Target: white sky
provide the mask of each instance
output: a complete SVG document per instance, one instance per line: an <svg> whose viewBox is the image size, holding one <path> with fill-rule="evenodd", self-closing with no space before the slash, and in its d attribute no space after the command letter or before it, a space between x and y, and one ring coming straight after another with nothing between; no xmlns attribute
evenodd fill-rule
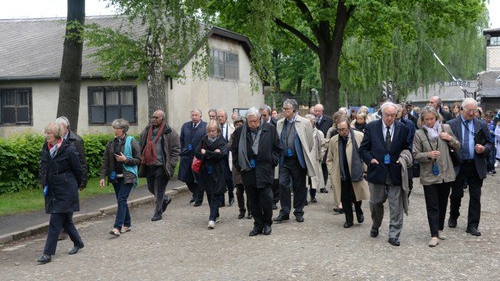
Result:
<svg viewBox="0 0 500 281"><path fill-rule="evenodd" d="M67 10L67 0L1 0L0 19L25 18L56 17L66 17ZM103 0L86 0L86 16L97 15L107 15L115 13L113 8L106 8L106 2ZM490 19L490 28L500 28L500 0L486 0L489 11Z"/></svg>

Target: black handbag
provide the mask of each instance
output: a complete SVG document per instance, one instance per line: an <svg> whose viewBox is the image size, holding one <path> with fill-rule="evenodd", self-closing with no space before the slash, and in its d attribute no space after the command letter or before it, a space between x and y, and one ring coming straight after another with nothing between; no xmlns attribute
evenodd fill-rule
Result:
<svg viewBox="0 0 500 281"><path fill-rule="evenodd" d="M449 151L454 168L460 166L463 162L462 155L461 157L461 152L456 150L452 147L448 145ZM442 131L445 132L444 127L444 125L442 125Z"/></svg>

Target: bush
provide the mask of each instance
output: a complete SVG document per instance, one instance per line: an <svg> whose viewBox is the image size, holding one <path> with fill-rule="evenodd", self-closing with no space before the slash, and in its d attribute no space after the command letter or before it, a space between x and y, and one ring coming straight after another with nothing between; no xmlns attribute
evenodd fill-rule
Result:
<svg viewBox="0 0 500 281"><path fill-rule="evenodd" d="M26 134L7 139L0 138L0 168L0 194L16 192L22 190L35 188L39 188L38 175L41 149L44 143L44 137L40 134ZM88 167L89 177L96 177L100 176L100 169L105 146L114 136L110 134L98 134L94 135L83 135L84 145ZM134 136L137 140L139 136Z"/></svg>

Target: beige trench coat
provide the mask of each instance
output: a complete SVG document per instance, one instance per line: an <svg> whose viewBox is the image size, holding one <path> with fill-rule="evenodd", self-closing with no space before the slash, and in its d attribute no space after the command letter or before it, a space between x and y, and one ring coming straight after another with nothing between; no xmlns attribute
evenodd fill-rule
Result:
<svg viewBox="0 0 500 281"><path fill-rule="evenodd" d="M341 195L341 187L340 164L340 160L338 150L339 135L338 134L330 139L326 163L328 168L330 180L331 181L334 193L334 197L340 201ZM367 182L364 178L361 182L352 182L354 192L357 200L368 200L370 197L369 187ZM350 133L349 135L346 148L346 152L349 169L351 172L352 166L351 168L352 155L353 151L352 146L352 137ZM358 148L362 141L363 137L363 133L357 131L353 131L357 142ZM366 173L366 165L362 162L363 170Z"/></svg>
<svg viewBox="0 0 500 281"><path fill-rule="evenodd" d="M327 147L325 141L324 136L322 132L316 128L313 128L313 148L311 152L315 161L313 161L314 170L316 175L313 177L311 177L312 186L310 187L313 189L320 189L325 187L325 184L323 176L321 163L326 151Z"/></svg>

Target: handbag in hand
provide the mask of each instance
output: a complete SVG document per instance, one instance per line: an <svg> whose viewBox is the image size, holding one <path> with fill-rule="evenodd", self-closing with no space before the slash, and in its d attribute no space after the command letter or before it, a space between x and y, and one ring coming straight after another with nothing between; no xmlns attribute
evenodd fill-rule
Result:
<svg viewBox="0 0 500 281"><path fill-rule="evenodd" d="M198 174L200 171L203 164L203 163L202 159L197 158L196 155L193 158L192 165L191 163L191 168L193 172ZM202 144L201 148L204 148L203 141L202 139Z"/></svg>

